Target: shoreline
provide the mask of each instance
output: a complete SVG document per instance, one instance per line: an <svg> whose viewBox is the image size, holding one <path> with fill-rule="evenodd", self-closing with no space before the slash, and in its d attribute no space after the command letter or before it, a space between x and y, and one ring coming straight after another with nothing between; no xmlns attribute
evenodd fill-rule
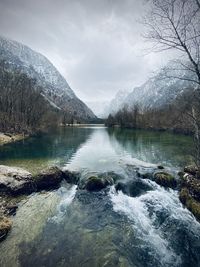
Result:
<svg viewBox="0 0 200 267"><path fill-rule="evenodd" d="M11 143L15 143L15 142L23 140L29 137L29 135L19 134L14 134L0 133L0 146L1 146Z"/></svg>

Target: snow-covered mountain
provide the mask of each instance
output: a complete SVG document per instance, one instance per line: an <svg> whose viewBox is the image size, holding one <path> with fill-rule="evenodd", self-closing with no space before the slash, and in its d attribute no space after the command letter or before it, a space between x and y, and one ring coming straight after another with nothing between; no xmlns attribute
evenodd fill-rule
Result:
<svg viewBox="0 0 200 267"><path fill-rule="evenodd" d="M6 68L11 71L18 71L25 74L29 77L35 79L37 84L42 90L41 95L53 106L60 110L66 111L70 115L77 117L83 120L88 120L96 118L93 112L77 97L68 84L64 78L47 58L41 54L22 44L18 42L2 37L0 37L0 61L6 63Z"/></svg>
<svg viewBox="0 0 200 267"><path fill-rule="evenodd" d="M192 88L195 88L195 84L193 84L189 81L184 80L175 78L166 78L165 71L167 70L161 70L158 74L151 78L146 82L142 85L133 89L130 93L119 91L115 97L111 102L109 106L109 112L114 115L117 111L125 106L132 107L135 105L139 105L140 109L153 109L163 107L171 103L179 96L184 92ZM191 73L180 71L174 71L174 69L172 74L176 77L182 77L186 76L191 78ZM170 69L170 65L168 65L166 69Z"/></svg>
<svg viewBox="0 0 200 267"><path fill-rule="evenodd" d="M103 116L104 118L108 117L109 114L115 114L118 110L124 106L124 103L126 98L130 93L130 91L126 90L119 90L115 96L111 101L107 103L105 107L103 112Z"/></svg>
<svg viewBox="0 0 200 267"><path fill-rule="evenodd" d="M108 101L88 101L86 102L85 102L90 109L95 113L98 118L103 118L101 119L107 118L108 114L109 116L108 110L108 106L109 108L110 102Z"/></svg>

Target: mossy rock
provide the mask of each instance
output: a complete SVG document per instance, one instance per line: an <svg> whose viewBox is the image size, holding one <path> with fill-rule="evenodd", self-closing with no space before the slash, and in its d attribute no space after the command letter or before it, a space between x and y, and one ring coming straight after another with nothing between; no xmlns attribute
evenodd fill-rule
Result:
<svg viewBox="0 0 200 267"><path fill-rule="evenodd" d="M191 211L196 218L200 221L200 203L195 200L192 198L190 198L186 203L187 208Z"/></svg>
<svg viewBox="0 0 200 267"><path fill-rule="evenodd" d="M11 229L12 225L12 221L7 217L1 217L0 220L0 241L1 241L6 237L8 233Z"/></svg>
<svg viewBox="0 0 200 267"><path fill-rule="evenodd" d="M180 201L190 210L197 219L198 220L200 221L200 202L196 201L190 194L188 189L186 188L182 188L179 196Z"/></svg>
<svg viewBox="0 0 200 267"><path fill-rule="evenodd" d="M189 195L189 190L186 188L182 188L180 192L179 197L180 201L185 205L190 196Z"/></svg>
<svg viewBox="0 0 200 267"><path fill-rule="evenodd" d="M200 180L195 178L194 176L187 174L183 176L181 183L182 187L183 187L188 189L191 196L198 201L200 201Z"/></svg>
<svg viewBox="0 0 200 267"><path fill-rule="evenodd" d="M166 187L175 188L177 186L177 182L175 178L170 174L166 172L158 172L154 174L154 178L153 178L156 183L162 186Z"/></svg>

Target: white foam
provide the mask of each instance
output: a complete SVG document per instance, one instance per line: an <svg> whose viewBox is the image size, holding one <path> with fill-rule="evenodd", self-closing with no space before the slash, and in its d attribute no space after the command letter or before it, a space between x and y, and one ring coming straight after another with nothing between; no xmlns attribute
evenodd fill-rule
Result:
<svg viewBox="0 0 200 267"><path fill-rule="evenodd" d="M48 220L56 223L60 223L62 220L66 212L67 207L71 204L75 197L77 188L77 185L73 185L70 189L64 188L66 187L61 187L59 190L59 192L62 196L61 201L60 201L58 206L57 207L57 211L56 215L55 215Z"/></svg>
<svg viewBox="0 0 200 267"><path fill-rule="evenodd" d="M113 208L115 212L123 213L127 216L133 225L137 237L146 243L146 245L153 249L155 252L156 258L159 258L161 266L180 266L181 264L181 257L174 252L169 243L165 238L162 230L156 223L156 219L158 219L156 213L158 211L163 211L174 219L178 221L182 221L188 225L188 229L194 228L194 232L199 233L200 235L200 225L194 218L189 211L183 208L179 200L176 192L172 190L166 190L157 185L154 182L148 181L153 185L156 190L149 191L145 194L135 198L124 195L121 191L117 193L113 187L109 193L113 204ZM149 209L154 213L150 215Z"/></svg>

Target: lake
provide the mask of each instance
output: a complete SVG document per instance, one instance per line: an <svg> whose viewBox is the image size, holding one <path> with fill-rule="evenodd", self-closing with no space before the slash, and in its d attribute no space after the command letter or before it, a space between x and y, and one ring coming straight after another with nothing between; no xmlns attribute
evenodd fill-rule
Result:
<svg viewBox="0 0 200 267"><path fill-rule="evenodd" d="M190 137L162 132L158 132L124 129L108 129L104 127L67 127L56 130L38 137L32 137L24 141L0 147L0 164L22 167L34 173L48 166L56 165L69 170L81 172L82 176L99 173L111 173L119 176L121 181L134 187L134 195L129 195L115 190L114 186L99 192L89 192L85 190L78 190L76 185L70 185L63 181L59 189L48 192L35 193L19 201L19 209L13 219L13 228L6 240L0 243L0 266L10 267L21 266L34 266L105 267L163 267L193 267L200 266L200 225L189 211L183 207L178 198L178 191L170 189L166 189L147 179L138 178L132 170L132 166L144 169L159 165L163 165L168 170L176 174L186 164L192 162L192 141Z"/></svg>

